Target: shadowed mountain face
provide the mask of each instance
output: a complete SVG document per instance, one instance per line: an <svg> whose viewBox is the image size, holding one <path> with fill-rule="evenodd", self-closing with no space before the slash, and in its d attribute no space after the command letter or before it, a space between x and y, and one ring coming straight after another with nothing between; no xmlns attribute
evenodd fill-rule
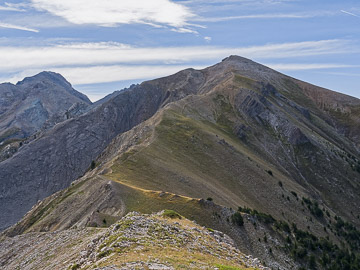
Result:
<svg viewBox="0 0 360 270"><path fill-rule="evenodd" d="M9 157L17 151L22 140L28 139L34 134L42 130L50 128L56 124L76 115L80 114L92 104L86 96L72 88L70 84L59 74L51 72L42 72L35 76L27 78L15 85L8 83L0 84L0 161Z"/></svg>
<svg viewBox="0 0 360 270"><path fill-rule="evenodd" d="M356 227L360 226L360 129L360 100L296 80L244 58L232 56L213 66L202 70L188 69L168 77L146 82L116 94L89 112L59 124L22 148L16 155L0 164L0 209L2 217L0 226L4 228L18 221L37 201L57 191L65 189L40 202L16 225L6 231L9 236L31 231L49 231L87 226L102 226L115 221L130 211L151 212L166 208L173 209L203 225L226 231L246 253L254 254L276 267L290 268L283 259L284 251L277 251L271 255L265 245L258 242L259 232L234 229L229 225L231 210L191 198L210 198L218 204L235 209L243 205L271 215L280 222L293 223L302 230L310 232L318 237L326 237L338 244L344 241L341 233L332 231L332 224L338 224L340 217ZM285 241L286 236L272 236L280 242ZM249 216L249 224L257 223ZM66 189L72 181L80 178ZM298 265L294 260L292 266Z"/></svg>

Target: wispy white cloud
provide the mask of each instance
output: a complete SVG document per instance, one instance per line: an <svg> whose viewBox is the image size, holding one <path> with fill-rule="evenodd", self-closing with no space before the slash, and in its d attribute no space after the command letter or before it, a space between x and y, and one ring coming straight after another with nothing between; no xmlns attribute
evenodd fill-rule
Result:
<svg viewBox="0 0 360 270"><path fill-rule="evenodd" d="M240 54L250 58L258 59L275 58L280 58L299 57L319 55L349 53L353 52L354 53L359 52L359 48L351 44L350 41L344 40L329 40L311 41L288 43L278 44L274 44L259 46L255 46L244 48L239 49Z"/></svg>
<svg viewBox="0 0 360 270"><path fill-rule="evenodd" d="M268 4L279 4L288 2L292 2L295 0L256 0L258 1L250 0L183 0L185 1L180 1L181 3L192 4L223 4L228 3L247 4L259 5Z"/></svg>
<svg viewBox="0 0 360 270"><path fill-rule="evenodd" d="M78 0L31 0L32 6L41 11L46 11L52 14L63 18L69 22L75 24L93 24L101 26L112 27L122 24L145 24L159 26L163 25L179 29L180 32L186 32L180 30L186 28L188 22L194 15L188 7L168 0L153 0L149 1L139 0L123 0L119 1L107 0L98 1Z"/></svg>
<svg viewBox="0 0 360 270"><path fill-rule="evenodd" d="M272 64L270 63L265 65L276 70L283 71L304 70L326 69L343 68L355 68L360 66L358 65L346 65L342 64L322 63L321 64L315 63L306 64L300 63L290 63Z"/></svg>
<svg viewBox="0 0 360 270"><path fill-rule="evenodd" d="M185 33L198 34L198 32L192 29L181 27L179 28L172 28L171 31L181 33Z"/></svg>
<svg viewBox="0 0 360 270"><path fill-rule="evenodd" d="M12 29L25 31L34 32L38 33L40 31L36 29L35 29L22 26L12 24L4 23L0 22L0 28L3 28Z"/></svg>
<svg viewBox="0 0 360 270"><path fill-rule="evenodd" d="M251 15L230 16L222 17L200 17L193 19L193 21L206 22L219 22L233 20L254 19L296 19L309 18L318 16L319 15L311 14L253 14Z"/></svg>
<svg viewBox="0 0 360 270"><path fill-rule="evenodd" d="M213 17L196 17L192 20L194 21L205 22L219 22L232 20L236 20L259 19L302 19L320 17L324 16L328 16L336 14L336 13L329 11L322 11L316 12L312 11L314 12L284 13L271 13L253 14L239 15L235 16Z"/></svg>
<svg viewBox="0 0 360 270"><path fill-rule="evenodd" d="M318 72L316 73L322 74L333 75L340 76L355 77L360 77L360 73L343 72L330 72L326 71L328 72Z"/></svg>
<svg viewBox="0 0 360 270"><path fill-rule="evenodd" d="M52 71L57 72L61 74L74 85L81 84L88 84L105 83L126 80L133 80L142 79L142 80L170 75L184 69L189 68L189 66L183 65L138 65L134 66L124 65L111 65L109 66L77 67L63 67L65 68L58 67L52 68ZM34 75L42 71L41 69L31 69L26 71L18 73L16 75L6 78L2 78L3 81L8 81L14 83L21 80L25 77ZM192 68L202 68L205 66L196 66Z"/></svg>
<svg viewBox="0 0 360 270"><path fill-rule="evenodd" d="M329 54L348 53L354 50L347 40L323 40L304 42L264 45L260 46L229 48L210 46L180 47L150 47L140 48L116 42L82 43L72 43L53 46L29 47L12 47L0 46L0 71L3 75L0 81L7 81L16 82L26 76L33 75L43 70L51 70L61 73L74 84L87 84L111 82L125 80L141 80L168 75L188 67L200 68L216 62L231 54L235 54L258 60L291 58ZM350 67L349 65L331 64L269 64L273 69L284 70L325 69Z"/></svg>
<svg viewBox="0 0 360 270"><path fill-rule="evenodd" d="M54 67L69 66L102 65L125 64L143 64L147 63L156 64L193 63L196 61L217 61L231 54L235 54L257 60L264 59L278 59L319 55L347 53L354 53L358 52L358 48L353 48L351 43L346 40L323 40L319 41L315 41L275 44L246 47L234 47L230 48L226 47L206 46L172 47L134 47L119 43L73 43L66 45L31 47L24 47L14 46L12 47L0 46L0 72L13 72L30 68L41 68L46 69Z"/></svg>
<svg viewBox="0 0 360 270"><path fill-rule="evenodd" d="M6 16L7 17L3 16L2 20L16 25L25 25L30 28L38 29L42 30L43 29L54 29L53 34L59 36L56 28L61 28L65 27L69 29L74 28L74 24L71 23L60 17L58 17L46 12L39 12L32 10L34 9L30 9L25 12L18 13L14 13Z"/></svg>
<svg viewBox="0 0 360 270"><path fill-rule="evenodd" d="M0 5L0 11L12 11L21 12L25 11L22 7L22 5L18 4L13 4L5 2L4 5Z"/></svg>
<svg viewBox="0 0 360 270"><path fill-rule="evenodd" d="M75 49L107 49L111 48L124 49L130 49L132 48L130 45L122 43L116 42L95 42L85 43L67 42L69 43L57 45L56 47L60 48Z"/></svg>
<svg viewBox="0 0 360 270"><path fill-rule="evenodd" d="M350 12L344 10L340 10L341 12L352 16L360 18L360 16Z"/></svg>

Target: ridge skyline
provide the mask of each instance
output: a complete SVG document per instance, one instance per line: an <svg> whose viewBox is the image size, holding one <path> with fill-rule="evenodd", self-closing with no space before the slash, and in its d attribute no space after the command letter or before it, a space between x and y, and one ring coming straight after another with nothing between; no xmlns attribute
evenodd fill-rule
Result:
<svg viewBox="0 0 360 270"><path fill-rule="evenodd" d="M156 78L150 78L147 80L140 80L125 82L123 83L123 87L120 89L114 89L110 92L103 96L99 97L96 99L92 99L86 95L86 91L84 92L81 91L82 87L76 90L80 91L80 93L84 94L94 103L99 102L106 97L129 88L131 85L140 84L145 81L151 80ZM37 76L41 76L41 74L47 74L51 75L52 74L56 76L61 75L59 76L72 86L71 82L70 82L60 73L50 70L44 70L35 74L24 77L15 82L0 82L0 84L6 84L17 85L28 79L36 78ZM278 72L276 69L261 63L257 62L245 57L238 55L230 55L220 60L222 61L226 60L232 57L248 60L253 62L256 64L260 65ZM169 76L175 73L177 73L187 69L193 69L200 70L205 69L208 67L206 66L198 68L196 67L187 67L169 74L158 77L160 78ZM358 96L345 93L335 89L332 89L320 86L325 89L359 99L360 99L360 92ZM294 78L295 77L290 76L285 73L281 73L287 76ZM217 62L211 66L219 64ZM111 91L110 86L108 90ZM306 82L311 84L311 82ZM75 86L77 85L72 85Z"/></svg>

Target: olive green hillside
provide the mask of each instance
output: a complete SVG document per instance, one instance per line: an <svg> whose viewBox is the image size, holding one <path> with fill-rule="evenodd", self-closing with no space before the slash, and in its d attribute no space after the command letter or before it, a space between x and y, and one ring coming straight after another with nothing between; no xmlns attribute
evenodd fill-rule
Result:
<svg viewBox="0 0 360 270"><path fill-rule="evenodd" d="M336 129L322 121L310 110L305 114L295 106L289 106L289 100L279 101L275 92L269 94L264 91L277 91L272 86L235 76L233 80L220 89L203 95L191 96L168 106L154 117L154 128L145 135L147 142L141 143L114 158L111 162L110 171L104 174L114 181L150 190L162 190L191 197L211 197L221 204L230 207L246 205L278 217L281 212L286 212L291 219L305 219L297 214L301 209L298 202L286 199L292 191L302 197L310 197L327 209L346 218L359 225L357 200L359 196L359 160L348 147L347 138L336 135ZM344 196L338 194L349 194Z"/></svg>

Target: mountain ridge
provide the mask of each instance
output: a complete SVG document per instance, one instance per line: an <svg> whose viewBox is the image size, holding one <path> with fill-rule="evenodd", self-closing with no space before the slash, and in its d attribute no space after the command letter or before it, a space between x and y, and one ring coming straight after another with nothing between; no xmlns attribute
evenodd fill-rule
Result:
<svg viewBox="0 0 360 270"><path fill-rule="evenodd" d="M49 189L41 197L61 189L53 188L54 183L69 186L35 205L22 220L7 230L5 234L13 236L19 234L42 231L49 232L87 226L99 226L110 225L130 211L152 212L164 209L171 209L206 226L225 230L236 242L238 247L248 251L270 264L285 269L290 266L281 259L287 257L292 267L310 264L312 256L319 256L319 251L308 251L310 256L298 257L293 243L304 248L298 237L307 237L324 252L323 243L313 239L326 239L335 245L332 252L338 252L339 246L357 254L360 243L347 238L348 230L357 236L360 223L358 200L360 192L360 155L356 122L360 121L357 111L360 100L326 90L294 79L244 58L231 56L220 63L202 70L187 69L170 76L145 82L119 93L84 115L65 121L27 146L29 153L38 147L57 153L54 158L40 151L49 165L58 163L64 166L42 180L48 181ZM231 220L236 213L249 220L254 229L233 227ZM19 152L3 166L0 162L0 179L6 170L29 154ZM39 158L36 154L28 166L39 173L44 163L36 163ZM58 139L67 138L68 133L72 135L66 147L50 138L56 134ZM272 237L271 245L263 240L259 232ZM2 195L2 206L12 197L11 193ZM332 93L336 100L330 103L324 93ZM9 184L3 190L22 193ZM276 249L276 241L284 245L284 249ZM71 151L77 144L82 146L77 152ZM17 174L21 167L8 171ZM58 156L67 156L66 160L56 159ZM321 267L322 260L314 263ZM65 175L70 169L73 175ZM31 190L35 187L27 185L27 189ZM262 229L255 233L258 225ZM87 132L80 131L86 126Z"/></svg>
<svg viewBox="0 0 360 270"><path fill-rule="evenodd" d="M220 80L225 81L233 77L233 73L228 70L232 70L234 65L238 67L246 66L255 62L246 59L233 56L226 59L222 62L206 69L202 71L198 71L191 69L179 72L171 76L142 83L141 85L135 87L134 89L151 89L150 91L159 91L157 88L160 82L164 84L164 89L172 89L174 90L163 93L164 96L154 102L160 107L167 103L172 102L170 101L181 99L188 95L193 95L198 91L201 93L205 93ZM91 160L95 159L101 151L99 151L85 162L82 166L81 172L78 173L76 177L72 177L67 181L72 181L83 173L90 166ZM256 68L261 67L262 69L261 74L266 71L266 72L287 78L288 77L256 63ZM127 96L131 92L135 91L131 89L114 97L105 104L111 104L117 99L122 99L123 96ZM245 67L244 73L250 74L255 73L254 77L259 76L256 69L252 70ZM185 90L184 85L173 82L181 82L183 81L187 81L193 90ZM204 76L211 77L210 82L206 84L204 82ZM66 126L60 125L58 129L66 130ZM71 120L74 122L73 126L77 127L78 120ZM255 106L263 106L255 100ZM244 77L240 77L241 81L245 78L247 84L248 80ZM299 133L298 135L300 139L304 137ZM295 106L297 111L302 109ZM18 171L18 169L12 169L12 171ZM212 75L215 73L219 74L216 76ZM266 80L270 79L266 76L265 76ZM270 91L275 90L270 87ZM109 136L108 141L112 140ZM225 78L223 77L223 73L225 73ZM125 109L127 105L123 104ZM222 72L218 72L219 68ZM49 131L50 135L53 131ZM105 143L101 148L105 147ZM109 110L105 108L104 111ZM66 186L61 185L62 188ZM126 104L129 101L125 101ZM140 121L136 122L137 123L142 122ZM75 143L79 145L79 142ZM239 59L241 60L239 64ZM104 109L99 109L100 111ZM269 90L265 90L265 92Z"/></svg>

